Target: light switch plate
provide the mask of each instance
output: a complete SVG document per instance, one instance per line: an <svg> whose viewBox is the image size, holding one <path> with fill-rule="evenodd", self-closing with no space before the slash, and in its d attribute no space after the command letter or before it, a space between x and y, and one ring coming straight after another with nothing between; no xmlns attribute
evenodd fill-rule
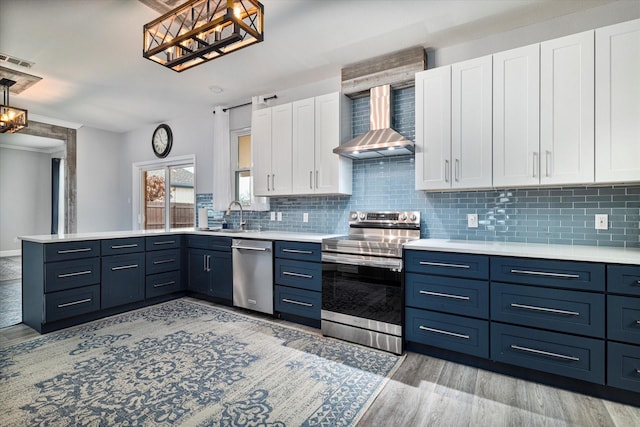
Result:
<svg viewBox="0 0 640 427"><path fill-rule="evenodd" d="M277 221L282 221L282 212L277 212Z"/></svg>
<svg viewBox="0 0 640 427"><path fill-rule="evenodd" d="M272 211L271 213L270 211L270 219L271 221L275 221L276 219L276 212Z"/></svg>
<svg viewBox="0 0 640 427"><path fill-rule="evenodd" d="M470 228L478 228L478 215L476 214L467 214L467 227Z"/></svg>
<svg viewBox="0 0 640 427"><path fill-rule="evenodd" d="M608 230L608 215L606 214L596 214L595 217L595 229L598 230Z"/></svg>
<svg viewBox="0 0 640 427"><path fill-rule="evenodd" d="M306 213L303 213L303 221L304 223L308 223L309 219L309 217L308 213L304 212Z"/></svg>

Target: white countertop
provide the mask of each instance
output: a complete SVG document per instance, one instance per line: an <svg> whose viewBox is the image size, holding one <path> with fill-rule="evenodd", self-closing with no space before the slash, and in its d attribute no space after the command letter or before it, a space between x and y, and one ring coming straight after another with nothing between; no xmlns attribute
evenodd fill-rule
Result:
<svg viewBox="0 0 640 427"><path fill-rule="evenodd" d="M445 252L452 252L476 254L538 258L609 263L630 264L640 265L640 249L629 248L568 245L538 244L528 243L478 241L435 239L421 239L405 244L404 248L414 250L429 250Z"/></svg>
<svg viewBox="0 0 640 427"><path fill-rule="evenodd" d="M25 236L20 236L19 239L26 241L38 243L55 243L75 241L108 239L151 236L164 235L187 234L230 237L248 239L278 240L289 241L319 243L325 238L338 236L338 234L310 233L306 232L270 231L257 231L250 230L246 232L238 233L230 232L222 230L218 231L212 231L200 230L192 228L184 228L182 229L172 229L171 231L159 230L148 230L97 232L66 234Z"/></svg>

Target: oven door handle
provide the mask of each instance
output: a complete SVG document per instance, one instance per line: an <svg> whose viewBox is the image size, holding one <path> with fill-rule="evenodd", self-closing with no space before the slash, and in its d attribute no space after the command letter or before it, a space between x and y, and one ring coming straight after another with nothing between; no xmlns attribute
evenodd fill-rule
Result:
<svg viewBox="0 0 640 427"><path fill-rule="evenodd" d="M389 269L396 271L401 271L402 267L402 260L375 260L367 259L358 256L338 255L323 253L322 258L323 262L335 263L349 265L353 265L375 267Z"/></svg>

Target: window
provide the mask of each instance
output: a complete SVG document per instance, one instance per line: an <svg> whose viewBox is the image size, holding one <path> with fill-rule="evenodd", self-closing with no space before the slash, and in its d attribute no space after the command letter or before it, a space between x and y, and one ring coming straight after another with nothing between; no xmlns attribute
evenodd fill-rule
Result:
<svg viewBox="0 0 640 427"><path fill-rule="evenodd" d="M237 200L244 206L251 206L252 198L252 185L251 162L251 137L250 133L236 134L236 143L237 147L236 154L235 187L235 200Z"/></svg>

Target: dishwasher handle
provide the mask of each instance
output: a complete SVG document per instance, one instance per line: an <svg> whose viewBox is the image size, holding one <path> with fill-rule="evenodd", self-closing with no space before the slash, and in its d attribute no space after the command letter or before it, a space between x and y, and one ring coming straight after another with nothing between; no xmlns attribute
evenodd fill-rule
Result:
<svg viewBox="0 0 640 427"><path fill-rule="evenodd" d="M235 245L230 248L235 249L248 250L257 251L268 252L271 250L270 248L260 247L243 246L239 245Z"/></svg>

